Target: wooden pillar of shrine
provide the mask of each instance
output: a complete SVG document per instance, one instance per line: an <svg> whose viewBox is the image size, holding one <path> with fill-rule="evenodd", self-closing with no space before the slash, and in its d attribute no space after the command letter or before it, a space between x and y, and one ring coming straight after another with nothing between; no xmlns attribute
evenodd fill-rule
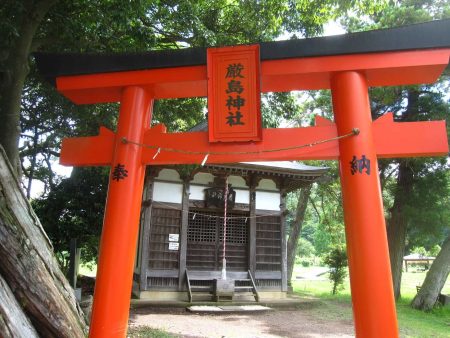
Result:
<svg viewBox="0 0 450 338"><path fill-rule="evenodd" d="M180 237L180 242L179 263L178 290L182 292L185 288L186 282L185 277L186 277L187 243L189 216L189 206L190 184L191 177L183 177L182 200L181 222Z"/></svg>
<svg viewBox="0 0 450 338"><path fill-rule="evenodd" d="M249 188L249 259L248 266L251 273L255 279L256 267L256 226L257 228L256 221L256 187L259 181L255 175L250 175L247 179L247 184Z"/></svg>

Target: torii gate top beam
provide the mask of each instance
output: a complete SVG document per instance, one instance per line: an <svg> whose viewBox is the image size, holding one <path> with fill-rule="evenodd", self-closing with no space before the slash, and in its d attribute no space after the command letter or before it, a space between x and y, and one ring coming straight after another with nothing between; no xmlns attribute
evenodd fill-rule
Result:
<svg viewBox="0 0 450 338"><path fill-rule="evenodd" d="M363 70L369 86L399 85L434 82L448 64L450 52L450 20L441 20L396 28L317 38L261 43L261 86L263 92L320 89L330 88L330 77L332 73L343 71ZM41 73L49 80L57 85L59 91L75 103L82 104L119 101L122 88L126 86L135 85L151 89L154 99L167 98L194 97L207 96L206 51L203 47L170 51L157 51L135 54L36 54L37 63Z"/></svg>

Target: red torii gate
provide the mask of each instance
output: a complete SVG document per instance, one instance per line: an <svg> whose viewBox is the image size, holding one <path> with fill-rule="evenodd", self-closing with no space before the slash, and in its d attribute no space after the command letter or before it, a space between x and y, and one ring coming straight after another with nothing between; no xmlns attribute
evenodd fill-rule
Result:
<svg viewBox="0 0 450 338"><path fill-rule="evenodd" d="M105 214L90 331L90 337L126 337L134 259L137 239L145 165L201 163L209 153L208 163L219 163L266 160L339 159L352 296L356 333L358 337L398 337L398 332L377 163L377 157L435 156L449 153L444 121L395 123L391 113L372 123L367 87L435 82L448 63L450 52L450 20L389 30L368 32L335 37L262 44L261 85L263 92L331 88L336 125L328 120L316 119L316 127L283 129L264 129L260 142L209 143L207 132L167 134L163 126L150 127L153 99L207 96L207 73L202 50L152 53L135 57L130 65L130 56L37 55L38 66L47 77L56 78L57 90L77 104L121 101L117 133L101 128L99 136L67 139L63 141L60 163L73 166L108 165L112 168ZM371 160L371 168L355 168L354 160ZM354 135L325 143L317 142L350 134ZM312 147L297 147L301 145L319 143ZM272 149L288 149L280 152L267 152ZM301 47L312 47L305 52Z"/></svg>

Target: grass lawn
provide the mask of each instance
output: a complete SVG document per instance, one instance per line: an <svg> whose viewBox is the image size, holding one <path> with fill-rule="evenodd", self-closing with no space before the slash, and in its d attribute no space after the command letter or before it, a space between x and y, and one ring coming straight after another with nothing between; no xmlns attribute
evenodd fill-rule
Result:
<svg viewBox="0 0 450 338"><path fill-rule="evenodd" d="M450 338L450 307L436 309L429 313L426 313L412 309L409 304L416 293L416 286L421 285L427 272L419 271L412 271L412 269L408 272L403 272L401 289L402 299L397 302L397 313L401 337L422 338L427 337L446 338ZM328 280L297 280L293 282L294 291L302 296L311 297L319 297L322 301L322 305L313 309L314 314L329 319L352 319L351 300L349 281L347 277L343 289L335 296L331 295L332 285ZM309 269L313 268L296 267L293 275L303 274L307 274ZM442 292L450 295L450 281L448 280ZM327 274L321 277L327 277Z"/></svg>

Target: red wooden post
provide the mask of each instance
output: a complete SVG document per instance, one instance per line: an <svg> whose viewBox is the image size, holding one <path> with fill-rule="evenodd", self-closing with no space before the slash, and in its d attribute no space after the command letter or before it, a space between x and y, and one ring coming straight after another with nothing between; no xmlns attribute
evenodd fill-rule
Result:
<svg viewBox="0 0 450 338"><path fill-rule="evenodd" d="M136 145L122 143L123 136L135 142L142 142L145 130L149 127L151 112L152 99L146 91L139 87L125 87L123 91L117 133L115 139L115 147L109 183L109 187L102 234L90 330L90 337L125 337L127 330L134 261L135 256L145 168L141 160L142 147Z"/></svg>
<svg viewBox="0 0 450 338"><path fill-rule="evenodd" d="M340 161L340 171L346 231L347 246L356 337L384 337L389 338L398 336L398 331L389 257L381 191L378 173L377 156L374 142L367 82L363 74L353 71L336 73L332 78L331 82L333 105L338 134L344 134L357 127L361 132L357 137L346 138L339 141Z"/></svg>

